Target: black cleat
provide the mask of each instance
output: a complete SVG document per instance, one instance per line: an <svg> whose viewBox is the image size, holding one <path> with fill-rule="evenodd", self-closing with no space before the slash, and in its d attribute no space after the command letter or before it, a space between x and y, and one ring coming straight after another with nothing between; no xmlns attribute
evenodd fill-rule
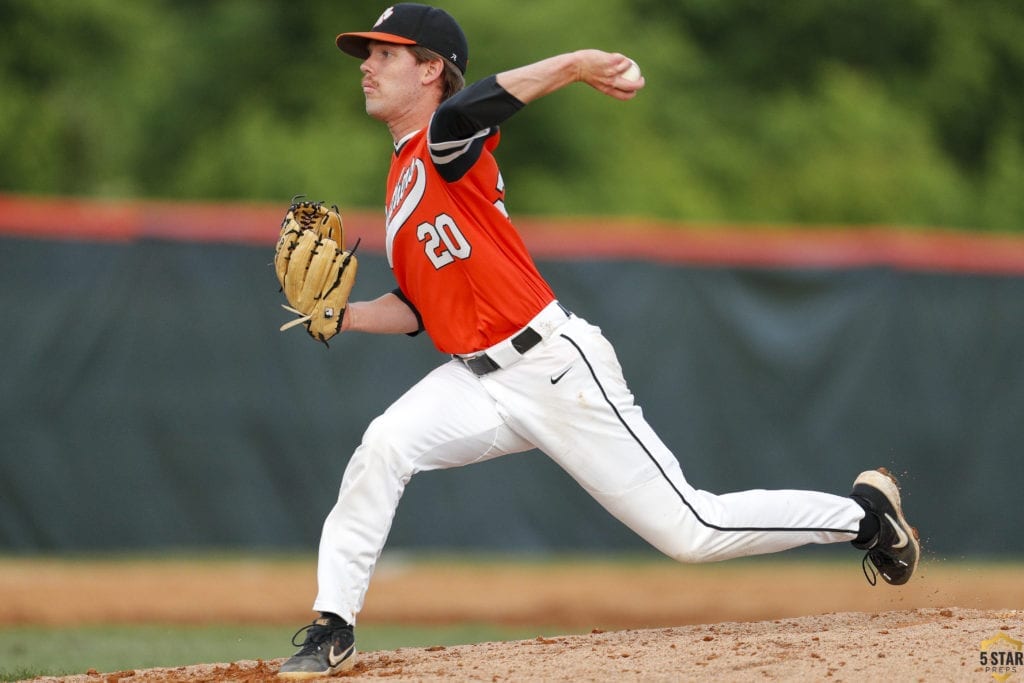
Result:
<svg viewBox="0 0 1024 683"><path fill-rule="evenodd" d="M920 551L918 531L907 522L902 511L899 489L895 478L884 468L861 473L855 481L851 496L864 507L867 513L875 515L878 519L880 529L877 535L865 544L854 543L855 547L868 551L861 565L870 584L876 585L878 575L869 567L868 561L890 585L902 585L908 582L917 567Z"/></svg>
<svg viewBox="0 0 1024 683"><path fill-rule="evenodd" d="M278 672L278 677L297 680L333 676L354 666L356 653L353 627L341 619L334 617L321 617L296 632L292 638L293 645L299 646L294 639L305 630L306 635L299 651L283 663Z"/></svg>

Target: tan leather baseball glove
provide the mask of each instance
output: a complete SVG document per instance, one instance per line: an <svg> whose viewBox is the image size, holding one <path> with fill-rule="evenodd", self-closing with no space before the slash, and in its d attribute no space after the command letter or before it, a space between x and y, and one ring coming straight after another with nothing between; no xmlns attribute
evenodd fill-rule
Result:
<svg viewBox="0 0 1024 683"><path fill-rule="evenodd" d="M303 324L313 338L324 343L340 332L343 317L357 272L356 244L351 251L345 250L343 221L337 206L327 206L322 202L295 201L302 196L295 197L284 218L276 248L274 262L277 278L289 304L282 307L298 316L280 327L282 331Z"/></svg>

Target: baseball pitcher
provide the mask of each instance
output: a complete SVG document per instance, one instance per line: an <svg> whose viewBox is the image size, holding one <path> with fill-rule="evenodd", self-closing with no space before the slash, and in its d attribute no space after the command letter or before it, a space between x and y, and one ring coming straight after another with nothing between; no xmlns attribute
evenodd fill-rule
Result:
<svg viewBox="0 0 1024 683"><path fill-rule="evenodd" d="M648 424L623 377L614 349L598 328L570 310L541 276L505 208L505 185L495 157L503 123L533 101L580 82L615 100L629 102L646 84L635 63L622 54L587 49L563 54L464 84L469 55L467 40L456 20L442 9L404 2L387 8L368 32L341 33L335 42L343 53L358 58L366 113L386 125L393 141L385 207L386 254L396 282L394 290L368 301L347 301L355 275L354 258L337 239L302 235L322 217L283 230L275 262L296 318L321 342L338 333L426 334L448 360L420 380L368 426L344 473L337 502L324 523L318 557L318 593L312 608L321 615L295 635L306 633L298 651L279 669L281 678L330 676L353 666L356 651L353 628L405 487L417 472L461 466L535 448L552 458L609 512L666 555L683 562L706 562L780 551L805 544L849 542L866 553L863 565L872 584L879 573L890 585L907 583L917 566L919 547L916 533L903 516L897 483L883 470L868 470L857 476L850 495L794 490L754 490L717 495L692 487L674 455ZM287 276L293 257L316 278L309 286L301 275ZM307 266L312 251L327 253L328 266ZM344 295L325 307L319 300L341 288Z"/></svg>

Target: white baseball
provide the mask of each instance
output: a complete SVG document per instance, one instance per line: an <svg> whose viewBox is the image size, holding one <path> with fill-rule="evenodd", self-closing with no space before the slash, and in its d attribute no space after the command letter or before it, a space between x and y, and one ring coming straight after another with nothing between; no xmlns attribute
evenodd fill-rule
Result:
<svg viewBox="0 0 1024 683"><path fill-rule="evenodd" d="M626 71L620 76L624 79L630 81L638 81L641 77L641 72L639 67L635 61L630 60L630 65Z"/></svg>

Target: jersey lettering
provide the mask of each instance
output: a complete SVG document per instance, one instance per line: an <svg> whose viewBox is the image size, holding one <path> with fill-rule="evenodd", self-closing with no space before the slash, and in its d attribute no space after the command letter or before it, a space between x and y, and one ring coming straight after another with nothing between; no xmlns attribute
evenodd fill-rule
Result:
<svg viewBox="0 0 1024 683"><path fill-rule="evenodd" d="M396 233L405 222L413 213L419 205L426 191L426 171L422 160L416 157L410 165L402 171L399 181L395 186L386 213L386 249L389 266L393 266L393 245Z"/></svg>
<svg viewBox="0 0 1024 683"><path fill-rule="evenodd" d="M494 202L494 206L507 218L510 217L504 202L502 199L498 199ZM504 179L499 171L497 179L496 189L501 196L504 196L505 186Z"/></svg>
<svg viewBox="0 0 1024 683"><path fill-rule="evenodd" d="M424 249L426 255L437 271L457 259L468 259L472 251L471 246L451 217L446 214L440 214L434 223L425 222L420 224L417 229L417 239L425 244Z"/></svg>

